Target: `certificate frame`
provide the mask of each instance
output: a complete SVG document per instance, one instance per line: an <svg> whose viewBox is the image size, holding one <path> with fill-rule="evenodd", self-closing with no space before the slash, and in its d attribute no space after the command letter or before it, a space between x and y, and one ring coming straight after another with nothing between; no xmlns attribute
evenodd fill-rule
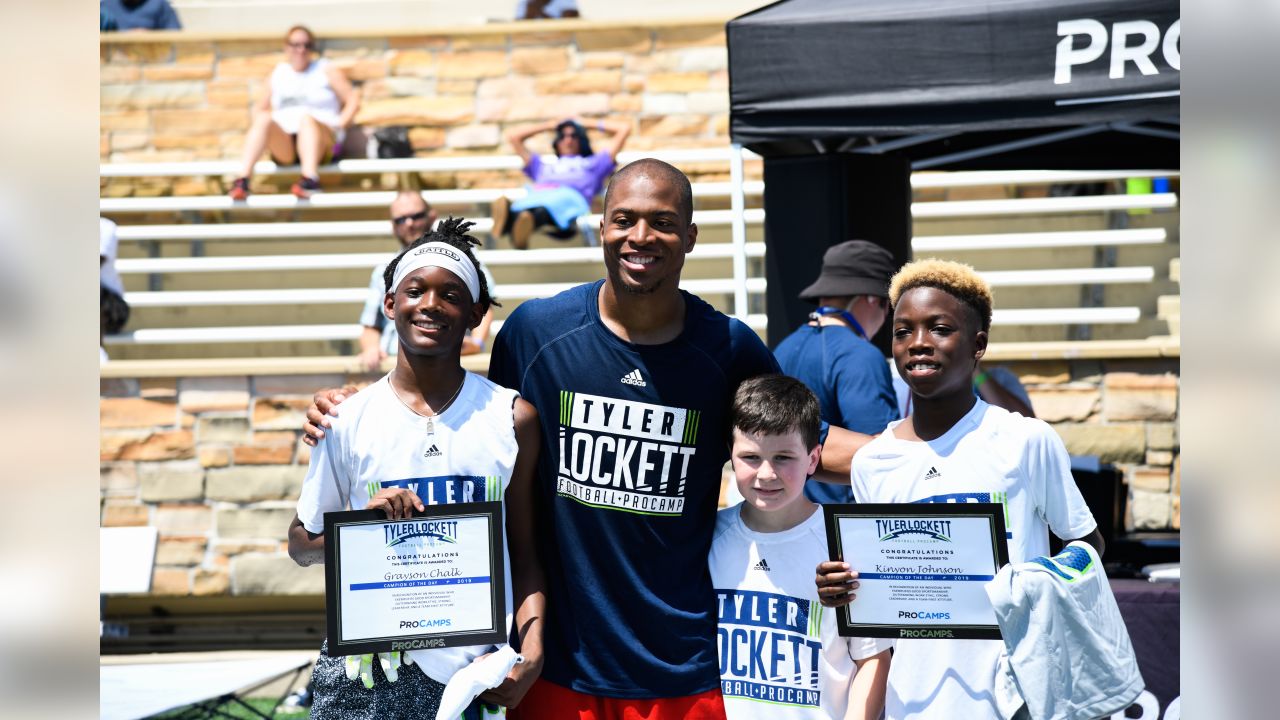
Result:
<svg viewBox="0 0 1280 720"><path fill-rule="evenodd" d="M992 575L1009 562L1004 506L999 503L896 503L892 504L836 504L823 506L830 557L837 561L846 561L846 538L842 536L842 521L871 522L878 520L905 520L944 521L957 518L969 524L986 519L986 529L976 533L984 542L972 552L983 553L990 552ZM937 579L922 579L936 576L908 574L910 578L899 575L892 578L863 577L864 570L851 561L852 570L859 572L860 589L854 602L837 609L837 625L840 636L879 637L901 639L1000 639L1001 635L993 610L989 622L931 620L926 622L894 621L867 621L855 615L856 607L863 594L874 595L878 600L886 593L866 593L870 583L911 582L943 588L957 584L957 580ZM902 618L904 613L899 611L897 617ZM983 592L982 602L987 602ZM979 578L991 578L983 574Z"/></svg>
<svg viewBox="0 0 1280 720"><path fill-rule="evenodd" d="M388 520L383 510L360 510L329 512L324 514L326 623L328 636L328 655L337 656L381 652L432 649L461 646L501 644L508 641L504 541L505 531L502 502L491 501L428 506L422 511L415 511L412 517L400 520ZM487 619L483 627L458 630L448 628L420 629L357 637L347 629L354 624L344 613L342 584L357 574L353 568L343 569L343 537L351 530L370 532L373 526L386 527L424 521L487 521L487 548L488 612L479 614ZM398 590L420 586L453 585L453 582L422 579L384 583ZM348 540L356 542L353 534Z"/></svg>

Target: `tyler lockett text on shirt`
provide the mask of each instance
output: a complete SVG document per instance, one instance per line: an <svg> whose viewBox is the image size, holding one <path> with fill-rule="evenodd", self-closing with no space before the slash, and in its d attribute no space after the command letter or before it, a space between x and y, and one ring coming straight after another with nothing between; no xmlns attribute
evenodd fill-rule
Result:
<svg viewBox="0 0 1280 720"><path fill-rule="evenodd" d="M820 704L819 673L821 606L815 602L770 592L743 590L718 590L718 636L722 691L726 697L736 697L782 704L816 707Z"/></svg>
<svg viewBox="0 0 1280 720"><path fill-rule="evenodd" d="M565 391L561 391L559 426L560 462L557 473L557 493L586 505L649 515L679 515L683 512L686 486L691 461L695 454L700 411Z"/></svg>

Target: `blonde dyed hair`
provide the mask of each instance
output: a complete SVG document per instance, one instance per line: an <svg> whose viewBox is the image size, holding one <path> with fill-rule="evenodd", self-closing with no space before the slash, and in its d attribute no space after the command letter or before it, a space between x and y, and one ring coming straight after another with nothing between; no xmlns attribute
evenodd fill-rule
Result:
<svg viewBox="0 0 1280 720"><path fill-rule="evenodd" d="M989 284L979 276L973 268L966 264L932 258L907 263L891 279L889 289L889 303L896 307L901 296L909 290L922 287L936 288L948 293L973 309L978 316L982 331L989 331L993 306L993 297Z"/></svg>

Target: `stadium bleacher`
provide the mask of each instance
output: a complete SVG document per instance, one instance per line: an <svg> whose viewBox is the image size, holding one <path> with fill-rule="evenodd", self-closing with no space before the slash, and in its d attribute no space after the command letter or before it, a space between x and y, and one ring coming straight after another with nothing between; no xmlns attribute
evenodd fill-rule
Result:
<svg viewBox="0 0 1280 720"><path fill-rule="evenodd" d="M327 192L304 201L287 194L258 194L239 204L219 195L100 198L101 213L119 222L120 269L134 316L125 332L105 339L113 359L136 361L249 357L340 357L352 354L370 269L395 251L386 220L382 218L393 190ZM1043 190L1053 184L1100 183L1119 189L1126 177L1177 175L1152 171L986 171L982 172L917 172L913 177L914 254L959 259L977 266L1000 296L995 344L1052 346L1084 336L1100 341L1163 345L1168 302L1175 280L1161 274L1176 257L1176 193L1051 196ZM730 229L734 219L731 182L695 182L695 218L703 232L685 270L683 286L764 332L763 182L743 182L747 235L737 271ZM424 195L442 213L476 218L475 232L487 238L480 256L496 275L503 304L497 325L521 300L549 295L574 284L599 277L600 249L541 241L528 251L507 250L489 237L488 205L500 195L519 196L518 186L425 190ZM325 167L322 172L344 176L519 169L518 157L494 156L392 160L345 160ZM173 176L217 177L231 173L232 162L103 164L103 179ZM730 166L729 148L646 153L675 163ZM294 171L260 162L257 172L264 175ZM748 301L736 308L735 291ZM1106 303L1083 301L1104 294ZM625 153L623 163L642 153Z"/></svg>

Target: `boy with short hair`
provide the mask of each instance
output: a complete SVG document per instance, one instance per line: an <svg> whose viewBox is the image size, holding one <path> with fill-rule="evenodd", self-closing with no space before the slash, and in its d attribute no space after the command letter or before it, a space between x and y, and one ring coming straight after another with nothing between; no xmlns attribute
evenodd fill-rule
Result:
<svg viewBox="0 0 1280 720"><path fill-rule="evenodd" d="M820 413L818 400L802 381L782 375L764 375L743 382L737 390L731 412L731 463L743 502L719 512L709 562L718 603L718 636L722 692L728 719L773 718L792 720L838 718L874 720L881 715L890 660L889 640L839 637L834 612L825 612L815 597L809 567L828 556L823 512L803 494L806 480L817 468L821 451L819 440Z"/></svg>
<svg viewBox="0 0 1280 720"><path fill-rule="evenodd" d="M537 411L517 393L464 370L459 362L463 340L481 320L492 301L471 246L479 243L466 233L472 224L451 218L410 245L386 267L383 312L396 325L400 346L395 369L351 398L331 426L329 440L314 451L289 536L289 554L301 565L324 563L324 513L361 508L382 509L390 520L404 519L428 505L503 500L508 612L515 615L514 637L525 662L515 665L501 685L480 695L480 701L513 707L521 700L541 668L545 581L535 548L533 480L540 443ZM379 664L366 657L332 658L324 645L312 676L315 688L312 718L434 718L445 688L454 674L475 662L492 648L476 646L407 651L408 666L397 668L398 654L392 653ZM462 716L474 720L482 712L477 701Z"/></svg>
<svg viewBox="0 0 1280 720"><path fill-rule="evenodd" d="M970 266L931 258L905 265L890 283L890 301L893 305L892 348L895 365L912 392L912 413L903 420L892 423L853 458L851 477L855 500L865 503L939 503L994 502L1004 504L1010 563L1018 563L1049 554L1048 529L1066 541L1081 539L1102 552L1103 542L1096 523L1071 476L1069 458L1061 440L1048 424L995 407L976 397L971 386L974 369L985 353L992 312L991 289ZM1003 645L999 640L938 640L912 639L897 641L886 701L887 718L994 720L999 717L995 688L997 662ZM817 566L819 595L824 605L837 608L854 600L857 573L844 562L824 562Z"/></svg>

